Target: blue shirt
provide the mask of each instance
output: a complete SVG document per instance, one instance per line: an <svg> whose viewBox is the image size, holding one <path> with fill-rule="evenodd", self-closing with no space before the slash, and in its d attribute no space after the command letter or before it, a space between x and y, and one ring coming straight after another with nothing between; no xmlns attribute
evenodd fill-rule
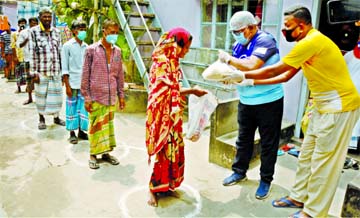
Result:
<svg viewBox="0 0 360 218"><path fill-rule="evenodd" d="M74 39L76 38L73 38L64 44L61 53L61 57L62 75L69 75L69 79L70 87L73 89L80 89L81 84L82 68L84 60L84 56L86 48L87 48L87 44L83 41L81 45Z"/></svg>
<svg viewBox="0 0 360 218"><path fill-rule="evenodd" d="M236 43L233 48L233 56L237 58L242 59L247 58L253 55L264 61L263 67L274 64L280 60L279 50L278 50L275 39L268 33L259 30L251 40L246 46ZM284 96L282 84L275 84L273 85L267 85L241 86L237 86L239 96L241 104L252 105L257 105L272 102L278 100Z"/></svg>

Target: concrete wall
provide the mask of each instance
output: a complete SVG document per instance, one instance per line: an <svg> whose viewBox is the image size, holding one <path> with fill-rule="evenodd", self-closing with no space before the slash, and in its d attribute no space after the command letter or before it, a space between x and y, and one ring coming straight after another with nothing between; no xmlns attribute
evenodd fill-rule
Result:
<svg viewBox="0 0 360 218"><path fill-rule="evenodd" d="M165 31L166 31L174 27L182 27L188 30L193 36L193 41L192 46L197 48L200 44L200 29L201 19L200 14L201 16L200 0L151 0L152 5L156 13L160 20L161 24Z"/></svg>
<svg viewBox="0 0 360 218"><path fill-rule="evenodd" d="M300 104L300 96L302 88L302 83L303 75L301 71L289 81L286 83L284 83L284 103L285 101L284 108L284 118L292 122L295 122L298 113L299 107L303 107ZM313 0L293 0L291 1L283 1L283 9L281 15L281 29L283 26L283 12L290 7L294 5L303 5L307 7L312 11L313 5ZM290 43L286 41L284 37L281 34L278 39L280 50L280 55L283 56L287 54L296 43ZM315 12L311 15L314 16Z"/></svg>
<svg viewBox="0 0 360 218"><path fill-rule="evenodd" d="M15 3L9 3L3 2L1 6L2 8L3 15L5 15L7 16L12 28L16 28L17 30L17 4Z"/></svg>
<svg viewBox="0 0 360 218"><path fill-rule="evenodd" d="M201 10L200 4L201 0L151 0L153 7L157 14L164 29L167 30L173 27L181 26L189 30L193 34L194 38L193 45L195 47L200 45L200 38ZM301 91L303 88L303 76L301 71L296 76L286 83L284 85L285 96L284 115L284 119L292 122L296 122L299 108L304 106L300 102ZM283 11L293 5L299 5L299 4L307 6L312 11L314 0L293 0L291 1L277 1L279 2L283 2L281 14L282 15L276 14L276 16L282 16L279 20L279 24L282 28L283 16L282 18ZM281 56L283 56L289 52L294 45L294 43L288 43L280 33L274 33L279 43ZM275 1L269 1L269 4L273 4ZM313 15L317 13L313 13Z"/></svg>

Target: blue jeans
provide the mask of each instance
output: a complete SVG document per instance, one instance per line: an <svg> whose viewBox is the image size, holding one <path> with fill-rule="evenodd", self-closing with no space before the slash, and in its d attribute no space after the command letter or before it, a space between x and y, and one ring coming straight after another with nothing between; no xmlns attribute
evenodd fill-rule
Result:
<svg viewBox="0 0 360 218"><path fill-rule="evenodd" d="M238 137L236 143L236 155L232 166L232 170L237 173L246 174L249 167L249 164L253 154L254 146L254 138L256 129L259 128L261 148L261 152L260 156L261 162L260 172L261 180L267 182L271 182L273 179L274 170L277 157L277 152L279 145L279 143L283 111L283 98L281 98L273 102L257 105L245 105L239 102L238 107L238 126L239 124Z"/></svg>

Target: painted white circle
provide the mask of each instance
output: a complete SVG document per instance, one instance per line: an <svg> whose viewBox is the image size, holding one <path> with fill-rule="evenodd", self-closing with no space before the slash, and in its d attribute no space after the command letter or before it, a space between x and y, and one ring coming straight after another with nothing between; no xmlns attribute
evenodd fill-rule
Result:
<svg viewBox="0 0 360 218"><path fill-rule="evenodd" d="M200 193L195 189L189 185L183 183L178 189L178 190L182 190L187 189L195 199L196 201L195 205L195 209L191 212L183 216L189 218L194 217L199 214L202 208L202 203ZM125 193L122 196L118 202L118 206L119 206L123 217L131 217L127 208L126 203L127 198L132 194L140 191L144 191L147 192L148 190L148 186L138 186L131 189L130 189Z"/></svg>
<svg viewBox="0 0 360 218"><path fill-rule="evenodd" d="M74 153L72 148L78 145L69 144L66 148L66 154L69 158L71 160L77 165L83 167L87 167L88 165L87 158L85 163L85 161L81 161L74 157L73 153ZM145 152L146 150L142 148L131 146L127 146L127 145L123 143L118 143L120 144L120 148L122 148L125 150L118 156L117 154L116 157L120 160L126 158L130 153L130 149L133 149L143 151ZM118 151L121 149L117 149L113 152L116 153L116 154L121 152ZM148 159L145 159L148 157L144 156L144 161ZM88 143L87 144L88 146Z"/></svg>

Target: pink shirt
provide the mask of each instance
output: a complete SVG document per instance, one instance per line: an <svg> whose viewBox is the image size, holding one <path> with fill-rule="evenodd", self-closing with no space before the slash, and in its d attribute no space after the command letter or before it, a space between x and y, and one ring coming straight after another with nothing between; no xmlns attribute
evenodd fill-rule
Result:
<svg viewBox="0 0 360 218"><path fill-rule="evenodd" d="M83 71L81 85L81 92L85 99L85 101L95 101L101 104L106 105L116 105L117 97L124 98L124 74L122 66L121 54L121 50L117 46L113 46L111 53L110 63L107 63L106 55L106 51L104 47L101 43L101 41L93 44L88 47L85 52L85 57L83 67Z"/></svg>

